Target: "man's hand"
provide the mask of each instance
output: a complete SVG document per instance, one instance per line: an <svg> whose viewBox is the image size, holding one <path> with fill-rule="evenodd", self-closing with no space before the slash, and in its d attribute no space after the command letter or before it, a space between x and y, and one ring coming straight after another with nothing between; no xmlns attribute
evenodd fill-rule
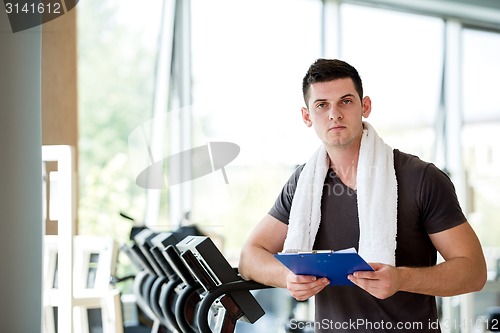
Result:
<svg viewBox="0 0 500 333"><path fill-rule="evenodd" d="M399 291L401 284L401 277L397 268L389 265L378 263L370 263L370 265L375 271L361 271L355 272L351 275L347 276L349 280L375 297L382 299L387 298Z"/></svg>
<svg viewBox="0 0 500 333"><path fill-rule="evenodd" d="M313 276L300 275L296 275L292 272L289 272L286 278L286 284L289 291L292 297L299 301L304 301L320 292L322 290L331 282L326 278L317 278Z"/></svg>

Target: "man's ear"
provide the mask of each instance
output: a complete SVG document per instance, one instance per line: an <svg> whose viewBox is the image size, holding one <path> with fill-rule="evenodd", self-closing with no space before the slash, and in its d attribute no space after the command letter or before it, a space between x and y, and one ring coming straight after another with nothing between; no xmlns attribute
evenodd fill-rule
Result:
<svg viewBox="0 0 500 333"><path fill-rule="evenodd" d="M362 105L363 109L362 113L362 117L366 118L370 115L371 111L371 101L370 97L366 96L365 96L362 101Z"/></svg>
<svg viewBox="0 0 500 333"><path fill-rule="evenodd" d="M302 107L301 109L303 122L305 123L307 127L311 127L312 125L312 120L310 119L310 115L308 109L306 107Z"/></svg>

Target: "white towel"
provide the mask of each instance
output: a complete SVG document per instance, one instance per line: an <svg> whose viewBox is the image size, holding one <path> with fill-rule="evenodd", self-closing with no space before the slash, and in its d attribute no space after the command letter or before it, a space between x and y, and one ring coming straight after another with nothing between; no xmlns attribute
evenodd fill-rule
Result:
<svg viewBox="0 0 500 333"><path fill-rule="evenodd" d="M394 168L393 149L384 142L369 123L363 122L364 128L361 143L357 171L357 193L360 236L358 253L368 262L377 262L395 265L395 258L397 227L397 182ZM323 144L305 165L300 175L292 203L289 220L288 231L283 251L290 250L308 251L312 250L321 219L321 198L325 179L329 166L329 159Z"/></svg>

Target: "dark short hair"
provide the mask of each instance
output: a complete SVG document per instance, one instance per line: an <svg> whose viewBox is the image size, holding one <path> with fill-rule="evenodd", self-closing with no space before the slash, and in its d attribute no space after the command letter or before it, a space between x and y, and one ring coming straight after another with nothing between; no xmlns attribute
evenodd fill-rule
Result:
<svg viewBox="0 0 500 333"><path fill-rule="evenodd" d="M358 94L361 100L363 97L363 92L362 81L356 69L348 63L338 59L325 59L319 58L309 68L303 79L302 87L304 100L307 106L308 95L311 84L321 82L326 82L338 79L347 78L351 78Z"/></svg>

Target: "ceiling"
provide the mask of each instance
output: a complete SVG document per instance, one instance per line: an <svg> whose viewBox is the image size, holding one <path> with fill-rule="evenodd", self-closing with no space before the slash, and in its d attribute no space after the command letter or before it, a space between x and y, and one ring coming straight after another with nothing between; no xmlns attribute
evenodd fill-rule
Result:
<svg viewBox="0 0 500 333"><path fill-rule="evenodd" d="M479 26L488 27L500 30L500 0L346 0L341 2L369 5L377 7L395 9L407 11L417 12L428 15L434 15L450 19L459 19L465 24L475 25Z"/></svg>

